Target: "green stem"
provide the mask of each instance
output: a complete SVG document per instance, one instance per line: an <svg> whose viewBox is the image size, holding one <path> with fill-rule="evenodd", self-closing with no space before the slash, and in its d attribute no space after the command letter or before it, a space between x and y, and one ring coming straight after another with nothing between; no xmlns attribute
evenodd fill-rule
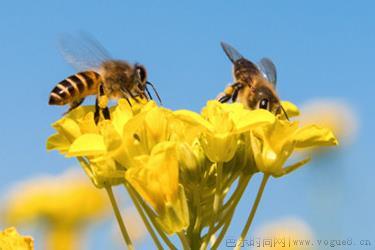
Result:
<svg viewBox="0 0 375 250"><path fill-rule="evenodd" d="M239 250L241 246L241 242L244 240L249 230L254 217L261 199L261 198L267 182L269 178L269 175L265 174L264 173L262 181L260 186L255 200L249 215L246 223L242 231L241 235L238 239L236 245L235 250Z"/></svg>
<svg viewBox="0 0 375 250"><path fill-rule="evenodd" d="M252 176L248 176L244 178L246 179L241 180L240 178L239 182L238 187L233 195L233 203L224 218L224 226L215 242L214 243L211 249L216 249L220 246L219 245L223 239L230 225L236 208L238 204L241 199L244 192Z"/></svg>
<svg viewBox="0 0 375 250"><path fill-rule="evenodd" d="M213 204L213 212L212 214L208 232L207 235L200 248L202 250L206 249L208 245L210 239L213 233L215 222L219 211L219 207L222 201L222 186L221 188L222 180L222 173L223 163L219 162L217 163L216 164L216 170L217 174L216 179L216 186L214 199Z"/></svg>
<svg viewBox="0 0 375 250"><path fill-rule="evenodd" d="M182 244L184 250L190 250L190 248L189 243L184 233L185 232L179 232L177 233L180 240Z"/></svg>
<svg viewBox="0 0 375 250"><path fill-rule="evenodd" d="M128 249L131 250L135 249L134 248L128 233L123 220L122 219L121 214L120 212L112 190L111 186L106 186L105 188L110 199L112 206L113 209L118 223L122 234Z"/></svg>
<svg viewBox="0 0 375 250"><path fill-rule="evenodd" d="M160 227L157 221L156 222L157 215L149 207L144 201L140 195L135 191L133 187L129 185L129 189L131 189L135 195L141 206L147 215L147 216L151 221L154 227L169 249L178 250L168 238L164 232Z"/></svg>
<svg viewBox="0 0 375 250"><path fill-rule="evenodd" d="M155 244L158 249L163 249L163 247L159 239L146 216L145 213L139 203L139 202L136 197L133 190L127 186L129 185L128 183L124 183L124 185L130 196L135 206L143 221L146 228L150 234Z"/></svg>

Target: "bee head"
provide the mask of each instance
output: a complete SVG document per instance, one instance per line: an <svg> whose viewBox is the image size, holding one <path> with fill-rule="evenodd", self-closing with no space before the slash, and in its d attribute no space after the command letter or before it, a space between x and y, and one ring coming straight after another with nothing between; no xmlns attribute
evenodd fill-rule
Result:
<svg viewBox="0 0 375 250"><path fill-rule="evenodd" d="M282 106L280 100L276 94L273 90L266 87L262 87L260 88L259 88L256 94L255 102L255 109L263 109L267 110L276 115L279 115L283 113L288 120L289 120L288 116L286 112Z"/></svg>
<svg viewBox="0 0 375 250"><path fill-rule="evenodd" d="M141 89L145 89L146 84L147 80L147 73L145 67L139 64L135 64L135 76L138 82L139 86Z"/></svg>
<svg viewBox="0 0 375 250"><path fill-rule="evenodd" d="M257 78L251 85L251 88L253 93L251 96L254 98L250 98L248 101L249 106L253 109L264 109L269 111L272 113L276 114L280 113L280 99L279 99L275 90L272 84L269 83L261 78Z"/></svg>

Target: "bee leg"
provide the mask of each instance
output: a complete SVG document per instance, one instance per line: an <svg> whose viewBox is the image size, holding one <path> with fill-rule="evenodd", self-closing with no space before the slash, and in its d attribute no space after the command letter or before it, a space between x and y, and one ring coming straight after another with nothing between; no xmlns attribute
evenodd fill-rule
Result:
<svg viewBox="0 0 375 250"><path fill-rule="evenodd" d="M224 91L223 96L218 99L219 102L224 103L228 101L232 98L233 103L236 99L238 94L238 91L242 88L242 84L237 82L228 86Z"/></svg>
<svg viewBox="0 0 375 250"><path fill-rule="evenodd" d="M85 98L81 98L81 99L73 101L70 105L69 109L64 113L64 115L68 113L74 109L81 105Z"/></svg>
<svg viewBox="0 0 375 250"><path fill-rule="evenodd" d="M232 102L235 102L237 99L238 93L241 89L244 86L240 83L237 82L232 85L232 86L234 90L232 96Z"/></svg>
<svg viewBox="0 0 375 250"><path fill-rule="evenodd" d="M108 107L103 108L99 107L99 108L102 112L104 119L109 120L110 118L110 112ZM99 88L99 96L104 96L104 90L103 85L100 85ZM97 100L98 102L98 97Z"/></svg>
<svg viewBox="0 0 375 250"><path fill-rule="evenodd" d="M129 99L130 98L125 97L124 98L128 103L131 108L132 106L132 105Z"/></svg>
<svg viewBox="0 0 375 250"><path fill-rule="evenodd" d="M110 120L110 112L108 107L104 107L106 108L102 109L102 113L104 117L104 119L109 120Z"/></svg>
<svg viewBox="0 0 375 250"><path fill-rule="evenodd" d="M238 95L238 93L240 89L241 88L235 87L235 89L232 96L232 102L236 102L236 101Z"/></svg>
<svg viewBox="0 0 375 250"><path fill-rule="evenodd" d="M97 96L95 103L95 107L94 118L95 124L98 124L100 117L100 110L98 102L98 98Z"/></svg>
<svg viewBox="0 0 375 250"><path fill-rule="evenodd" d="M108 107L102 108L99 105L99 98L102 96L104 96L104 92L103 85L100 85L99 88L99 92L96 98L95 104L95 108L94 117L95 124L98 124L100 117L100 113L102 113L105 120L106 119L110 119L110 113Z"/></svg>
<svg viewBox="0 0 375 250"><path fill-rule="evenodd" d="M109 120L110 118L110 114L109 109L110 108L106 107L103 109L100 108L98 102L98 98L96 98L95 107L94 118L95 124L98 124L100 117L100 112L101 110L104 118L104 119Z"/></svg>
<svg viewBox="0 0 375 250"><path fill-rule="evenodd" d="M131 91L126 88L123 88L122 91L123 92L126 99L128 100L129 104L131 103L129 102L128 98L126 98L126 95L130 96L131 98L137 102L139 102L138 98L137 100L136 97Z"/></svg>
<svg viewBox="0 0 375 250"><path fill-rule="evenodd" d="M228 101L229 99L230 101L231 96L229 95L225 95L223 96L218 99L219 102L224 103Z"/></svg>

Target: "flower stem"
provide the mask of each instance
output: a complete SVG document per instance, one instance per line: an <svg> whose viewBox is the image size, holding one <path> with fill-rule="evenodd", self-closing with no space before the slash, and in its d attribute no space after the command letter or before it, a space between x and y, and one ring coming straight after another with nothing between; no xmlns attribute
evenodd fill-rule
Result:
<svg viewBox="0 0 375 250"><path fill-rule="evenodd" d="M177 233L180 240L182 244L184 250L190 250L190 247L187 239L184 233L185 232L179 232Z"/></svg>
<svg viewBox="0 0 375 250"><path fill-rule="evenodd" d="M213 204L213 212L212 214L208 232L207 235L200 248L202 250L206 249L209 241L214 233L215 219L216 221L219 210L219 206L221 205L222 201L222 190L221 186L222 182L222 172L223 164L222 162L218 162L217 164L216 162L216 174L217 172L216 181L216 186L214 199Z"/></svg>
<svg viewBox="0 0 375 250"><path fill-rule="evenodd" d="M154 227L164 242L168 247L168 248L173 250L177 250L177 249L169 239L168 237L160 227L160 226L156 220L157 216L152 209L150 209L139 194L135 191L131 185L129 185L129 189L131 189L139 202L141 206L152 223Z"/></svg>
<svg viewBox="0 0 375 250"><path fill-rule="evenodd" d="M111 186L106 186L105 188L110 199L112 206L113 209L122 234L128 249L130 250L134 250L134 248L128 233L125 226L124 221L123 221L116 201Z"/></svg>
<svg viewBox="0 0 375 250"><path fill-rule="evenodd" d="M225 216L224 221L224 226L220 232L218 237L212 246L212 249L216 249L220 246L219 245L223 239L230 225L236 208L238 204L241 199L244 192L251 178L251 176L247 176L244 180L240 179L239 182L238 186L234 194L233 195L233 201L229 210Z"/></svg>
<svg viewBox="0 0 375 250"><path fill-rule="evenodd" d="M163 247L159 239L146 216L145 213L142 208L134 193L134 191L129 187L127 186L129 185L128 183L124 183L124 185L130 196L135 206L143 221L145 226L153 240L158 250L159 249L163 249Z"/></svg>
<svg viewBox="0 0 375 250"><path fill-rule="evenodd" d="M235 250L239 250L241 246L241 243L245 238L249 230L254 217L261 199L261 198L267 182L269 178L269 175L265 174L264 173L263 178L260 187L259 187L257 195L249 215L246 223L242 231L241 236L237 239Z"/></svg>

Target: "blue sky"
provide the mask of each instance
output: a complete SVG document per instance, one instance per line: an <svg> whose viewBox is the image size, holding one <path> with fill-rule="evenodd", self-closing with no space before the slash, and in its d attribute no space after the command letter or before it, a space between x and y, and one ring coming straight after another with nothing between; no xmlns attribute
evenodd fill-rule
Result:
<svg viewBox="0 0 375 250"><path fill-rule="evenodd" d="M141 63L147 67L150 79L157 87L165 105L173 109L187 108L198 111L208 99L214 98L231 79L231 66L218 44L225 41L235 46L242 54L255 61L264 56L271 57L279 69L278 90L282 98L300 104L309 99L320 97L335 97L343 99L352 105L360 120L360 130L356 141L352 146L340 149L336 156L315 162L284 179L272 180L267 189L254 225L292 214L307 221L321 238L330 238L350 237L354 239L369 238L375 242L374 193L375 185L372 155L374 135L373 100L374 84L373 73L375 50L375 4L371 1L276 1L190 1L181 3L176 1L39 1L8 1L2 4L0 11L0 66L2 89L0 104L2 108L0 151L1 166L0 191L4 192L8 186L15 182L39 173L59 173L76 162L72 159L66 159L54 152L48 154L45 149L45 140L53 131L49 125L61 116L65 108L47 106L49 92L58 81L75 72L62 58L57 48L58 37L63 33L82 30L92 33L115 57ZM241 205L237 224L246 214L253 194L249 188L248 197ZM241 228L240 224L229 232L236 235ZM106 240L104 236L98 244L105 244Z"/></svg>

